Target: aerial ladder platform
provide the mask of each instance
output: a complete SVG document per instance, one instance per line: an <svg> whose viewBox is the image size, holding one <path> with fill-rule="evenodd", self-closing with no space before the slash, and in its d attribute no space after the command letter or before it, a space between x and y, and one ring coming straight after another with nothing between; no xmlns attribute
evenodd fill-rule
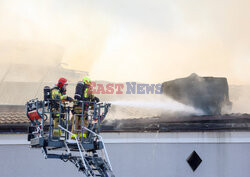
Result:
<svg viewBox="0 0 250 177"><path fill-rule="evenodd" d="M100 133L101 122L103 121L106 116L111 105L111 103L83 101L74 101L72 105L81 105L82 110L80 114L73 113L74 107L69 105L69 103L58 100L47 99L45 100L32 99L26 103L26 114L32 124L29 127L28 139L31 148L41 148L42 152L44 155L45 159L59 159L65 162L71 162L77 167L78 171L83 173L87 177L115 177L112 168L106 148L102 138L99 133ZM53 119L55 114L59 115L59 120L58 127L55 127ZM74 131L81 135L87 132L87 137L79 139L78 135L72 133L72 127ZM80 121L80 126L78 127L72 126L72 121L73 123L77 117ZM54 129L57 129L59 136L53 136ZM57 111L53 110L54 104L57 104ZM88 120L88 126L84 125L84 120Z"/></svg>

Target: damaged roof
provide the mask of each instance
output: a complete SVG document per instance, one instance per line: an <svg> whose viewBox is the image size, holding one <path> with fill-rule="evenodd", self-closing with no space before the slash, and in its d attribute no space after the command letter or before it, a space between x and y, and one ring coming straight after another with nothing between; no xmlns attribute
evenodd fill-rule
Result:
<svg viewBox="0 0 250 177"><path fill-rule="evenodd" d="M145 118L125 119L105 120L103 123L101 128L103 132L161 132L200 131L250 131L250 114L227 114L229 115L205 116L190 116L168 117L153 117ZM30 125L29 119L26 116L25 109L25 105L0 105L0 133L26 133L29 125Z"/></svg>
<svg viewBox="0 0 250 177"><path fill-rule="evenodd" d="M154 131L161 132L171 132L204 131L250 131L250 114L229 114L227 115L209 116L195 116L176 118L176 120L172 117L171 119L164 117L147 118L133 119L111 120L107 120L103 123L102 130L105 131L130 132L150 132Z"/></svg>

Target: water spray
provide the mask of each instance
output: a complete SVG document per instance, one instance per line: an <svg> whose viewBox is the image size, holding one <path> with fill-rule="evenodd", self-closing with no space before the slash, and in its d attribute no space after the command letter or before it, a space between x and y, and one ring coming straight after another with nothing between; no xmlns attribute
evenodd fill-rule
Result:
<svg viewBox="0 0 250 177"><path fill-rule="evenodd" d="M162 100L154 100L156 101L148 100L136 100L124 101L126 100L118 101L111 101L112 106L113 105L125 107L137 108L148 109L152 110L153 109L160 112L165 113L184 113L196 115L202 115L204 114L202 110L180 103L169 98Z"/></svg>

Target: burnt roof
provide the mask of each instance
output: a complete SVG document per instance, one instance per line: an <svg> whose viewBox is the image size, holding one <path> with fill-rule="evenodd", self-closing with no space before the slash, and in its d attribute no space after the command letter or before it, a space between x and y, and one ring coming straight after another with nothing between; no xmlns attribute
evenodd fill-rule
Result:
<svg viewBox="0 0 250 177"><path fill-rule="evenodd" d="M227 114L229 115L205 116L197 116L183 117L176 120L162 117L148 118L133 119L111 120L106 120L103 124L102 131L123 132L150 132L154 131L159 132L174 132L209 131L250 131L250 114Z"/></svg>
<svg viewBox="0 0 250 177"><path fill-rule="evenodd" d="M168 117L151 117L147 118L125 119L105 120L103 123L101 128L103 132L161 132L200 131L250 131L250 114L226 114L228 115L206 116L190 116ZM24 105L0 105L0 133L26 133L29 125L30 125L29 119L26 117Z"/></svg>

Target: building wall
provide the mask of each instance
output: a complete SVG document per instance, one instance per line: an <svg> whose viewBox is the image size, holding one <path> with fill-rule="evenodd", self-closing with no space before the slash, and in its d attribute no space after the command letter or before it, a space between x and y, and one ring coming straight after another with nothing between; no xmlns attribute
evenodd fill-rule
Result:
<svg viewBox="0 0 250 177"><path fill-rule="evenodd" d="M249 138L250 133L246 132L216 132L212 133L158 133L120 133L104 134L106 145L114 171L117 177L197 177L248 177L250 173L250 143ZM65 163L59 160L45 160L40 149L30 149L26 143L25 139L25 135L0 135L0 162L1 176L6 177L13 177L17 176L22 177L51 177L56 175L62 177L74 177L83 176L70 162ZM195 150L202 159L201 165L193 172L186 161L187 157Z"/></svg>

